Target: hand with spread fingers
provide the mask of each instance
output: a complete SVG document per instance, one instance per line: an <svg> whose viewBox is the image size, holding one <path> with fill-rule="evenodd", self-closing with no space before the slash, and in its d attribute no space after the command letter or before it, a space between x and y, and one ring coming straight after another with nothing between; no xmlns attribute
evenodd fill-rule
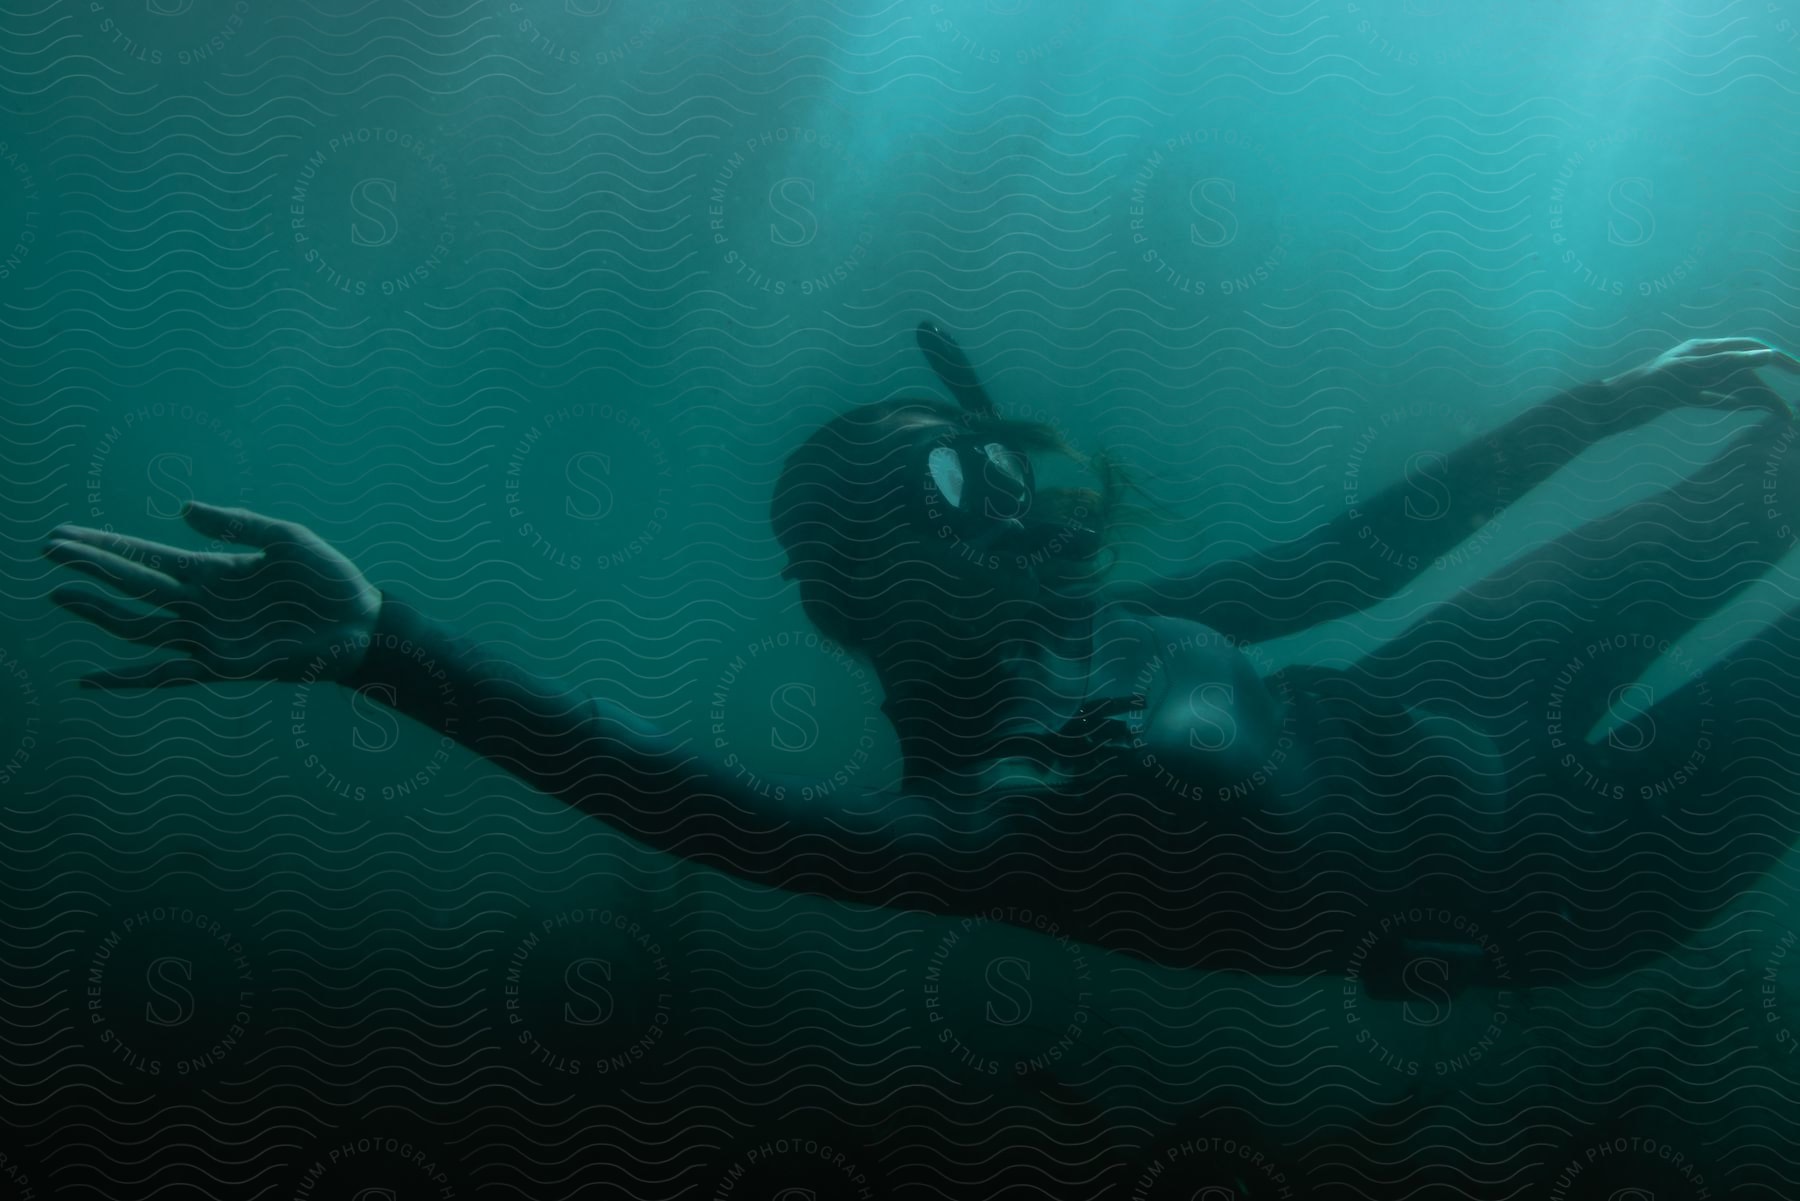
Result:
<svg viewBox="0 0 1800 1201"><path fill-rule="evenodd" d="M109 531L73 525L57 526L43 550L48 558L105 584L74 582L55 588L51 599L66 610L119 637L184 656L88 675L82 685L105 688L148 688L232 680L342 679L357 667L380 612L381 595L350 560L303 526L241 509L218 507L195 501L183 513L193 530L218 541L245 545L243 551L195 551Z"/></svg>

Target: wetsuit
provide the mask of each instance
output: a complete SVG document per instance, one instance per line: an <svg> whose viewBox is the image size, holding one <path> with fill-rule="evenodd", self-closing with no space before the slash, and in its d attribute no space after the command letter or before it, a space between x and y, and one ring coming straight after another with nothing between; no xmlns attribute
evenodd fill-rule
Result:
<svg viewBox="0 0 1800 1201"><path fill-rule="evenodd" d="M1800 611L1791 612L1674 691L1642 699L1629 722L1602 740L1588 735L1617 692L1793 544L1786 525L1772 519L1769 429L1754 429L1690 478L1509 562L1349 670L1258 671L1247 649L1204 625L1154 613L1217 614L1242 642L1361 609L1416 574L1411 565L1361 580L1333 549L1345 523L1405 524L1405 489L1392 489L1303 542L1298 557L1229 563L1182 586L1164 582L1097 616L1077 686L1020 691L1019 713L995 710L985 665L884 704L909 760L904 790L840 790L820 801L799 786L751 779L610 704L547 682L470 644L390 595L372 648L350 685L387 684L376 696L640 842L759 883L864 903L959 914L1011 903L1059 913L1086 940L1179 967L1231 967L1266 973L1356 971L1372 984L1429 954L1439 974L1525 985L1613 974L1700 928L1793 845L1800 744L1780 728L1800 663ZM1408 561L1443 549L1588 445L1671 406L1589 385L1557 396L1450 458L1462 508L1417 530ZM982 437L921 444L919 474L933 473L937 498L980 514L1030 491L1030 478ZM929 623L896 645L935 649L956 633Z"/></svg>
<svg viewBox="0 0 1800 1201"><path fill-rule="evenodd" d="M458 636L389 593L370 649L349 687L383 686L373 694L547 792L652 846L769 886L942 913L972 912L1002 901L1053 913L1077 936L1169 965L1285 974L1356 970L1379 993L1410 947L1440 943L1463 983L1526 972L1481 951L1482 938L1521 938L1491 902L1457 896L1420 867L1432 848L1452 864L1494 854L1491 825L1505 785L1488 740L1446 715L1370 707L1344 673L1297 668L1262 678L1244 649L1207 627L1115 606L1098 615L1079 711L1060 738L1044 739L1047 778L965 797L864 790L809 801L800 783L746 777L608 703L550 683ZM1368 928L1415 909L1410 929L1357 952Z"/></svg>

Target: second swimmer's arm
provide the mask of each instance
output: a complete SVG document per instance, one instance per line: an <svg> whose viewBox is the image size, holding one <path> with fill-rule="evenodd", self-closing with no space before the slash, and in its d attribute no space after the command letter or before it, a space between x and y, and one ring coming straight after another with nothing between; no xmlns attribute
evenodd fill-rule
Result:
<svg viewBox="0 0 1800 1201"><path fill-rule="evenodd" d="M807 797L799 784L739 774L611 703L550 683L439 625L402 599L385 592L377 629L358 670L344 681L466 746L538 788L649 846L765 885L867 904L962 913L991 880L1006 824L999 813L977 823L922 797L887 791L839 789L824 797Z"/></svg>
<svg viewBox="0 0 1800 1201"><path fill-rule="evenodd" d="M1760 368L1795 370L1795 359L1750 338L1687 341L1648 363L1605 381L1577 385L1548 399L1447 455L1436 477L1445 485L1422 515L1419 491L1407 481L1397 482L1300 539L1194 572L1133 587L1128 598L1165 615L1196 619L1241 641L1256 642L1284 636L1361 611L1392 595L1511 504L1601 439L1631 430L1684 405L1786 412L1786 404L1755 375Z"/></svg>
<svg viewBox="0 0 1800 1201"><path fill-rule="evenodd" d="M1419 520L1417 488L1403 480L1386 488L1297 540L1268 547L1246 557L1214 563L1188 576L1170 577L1131 587L1129 598L1159 613L1199 621L1244 642L1258 642L1289 635L1363 610L1400 590L1436 558L1448 552L1512 502L1577 456L1596 436L1597 427L1582 419L1583 412L1599 406L1607 385L1590 383L1567 391L1537 405L1495 431L1450 452L1436 476L1446 487L1432 498L1442 506L1430 520ZM1356 553L1356 548L1378 541L1383 553Z"/></svg>

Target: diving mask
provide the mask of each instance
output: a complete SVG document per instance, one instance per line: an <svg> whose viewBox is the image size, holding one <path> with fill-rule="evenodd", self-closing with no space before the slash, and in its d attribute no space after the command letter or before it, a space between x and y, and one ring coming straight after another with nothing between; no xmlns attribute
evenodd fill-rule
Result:
<svg viewBox="0 0 1800 1201"><path fill-rule="evenodd" d="M975 429L924 443L921 470L921 526L938 538L956 544L960 555L996 567L1009 560L1022 569L1049 559L1088 559L1098 551L1099 534L1079 518L1052 518L1035 512L1038 498L1033 467L1028 455Z"/></svg>

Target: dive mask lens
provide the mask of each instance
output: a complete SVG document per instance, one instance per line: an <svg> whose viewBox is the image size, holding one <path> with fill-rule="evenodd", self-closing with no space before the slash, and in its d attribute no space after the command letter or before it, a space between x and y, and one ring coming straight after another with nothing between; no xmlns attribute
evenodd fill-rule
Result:
<svg viewBox="0 0 1800 1201"><path fill-rule="evenodd" d="M951 508L961 510L963 503L965 477L960 454L953 447L939 446L931 450L928 459L928 471L932 485L938 494Z"/></svg>
<svg viewBox="0 0 1800 1201"><path fill-rule="evenodd" d="M1029 512L1035 495L1029 458L997 442L989 442L979 447L982 459L984 515L990 520L1012 527L1020 527Z"/></svg>
<svg viewBox="0 0 1800 1201"><path fill-rule="evenodd" d="M1099 550L1099 533L1078 521L1047 521L1033 513L1036 497L1034 468L1028 455L1003 443L972 435L931 447L926 458L925 502L929 524L934 527L946 522L974 549L984 554L993 551L1031 560L1092 558Z"/></svg>
<svg viewBox="0 0 1800 1201"><path fill-rule="evenodd" d="M1022 528L1034 500L1033 474L1029 459L1020 452L995 441L980 442L972 438L933 447L927 457L928 489L970 534L992 531L996 527L1014 531Z"/></svg>

